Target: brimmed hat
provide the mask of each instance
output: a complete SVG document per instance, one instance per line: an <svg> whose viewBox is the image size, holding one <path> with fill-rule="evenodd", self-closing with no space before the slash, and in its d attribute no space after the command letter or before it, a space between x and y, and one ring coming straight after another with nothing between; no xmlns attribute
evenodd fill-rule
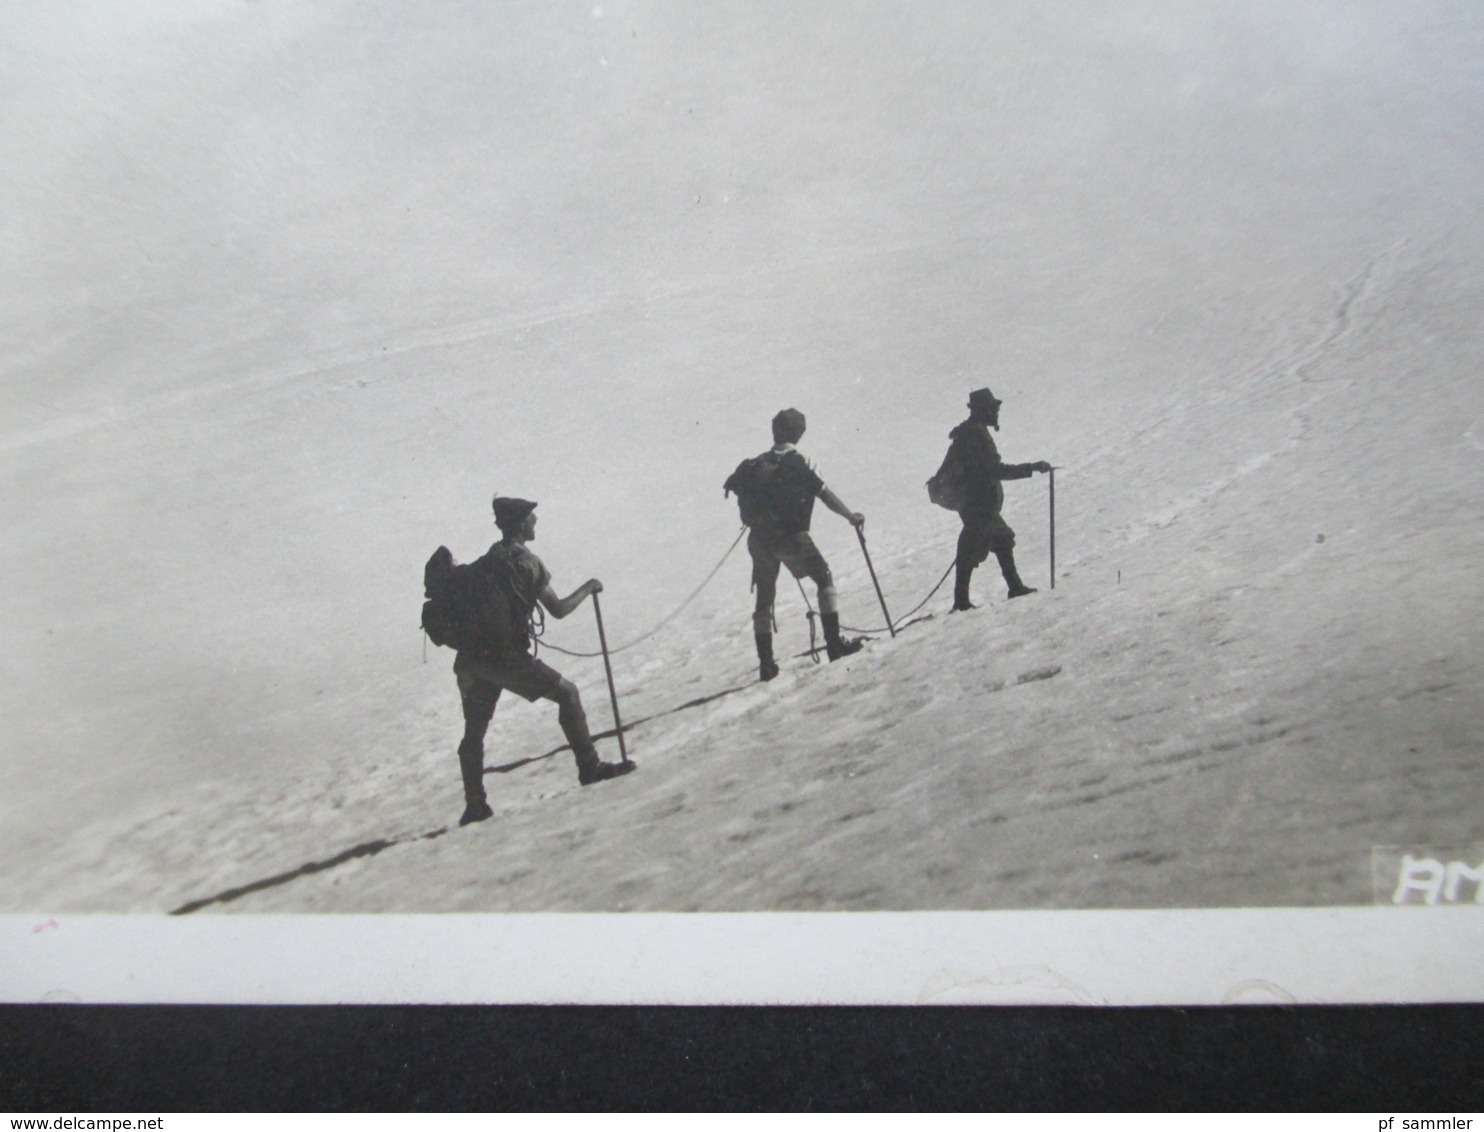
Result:
<svg viewBox="0 0 1484 1132"><path fill-rule="evenodd" d="M996 407L1004 403L996 397L987 387L972 391L969 395L968 404L971 409L981 406L988 408Z"/></svg>
<svg viewBox="0 0 1484 1132"><path fill-rule="evenodd" d="M492 504L496 525L504 530L518 527L537 506L536 502L518 498L495 496Z"/></svg>

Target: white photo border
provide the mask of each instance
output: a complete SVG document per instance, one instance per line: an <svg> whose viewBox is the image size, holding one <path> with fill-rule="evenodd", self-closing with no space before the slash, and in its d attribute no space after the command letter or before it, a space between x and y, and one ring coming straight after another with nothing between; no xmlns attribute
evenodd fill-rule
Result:
<svg viewBox="0 0 1484 1132"><path fill-rule="evenodd" d="M1172 1005L1475 1002L1481 995L1477 957L1484 948L1484 907L1451 907L861 913L730 913L140 916L136 915L0 916L0 1000L11 1003L332 1004L888 1005Z"/></svg>

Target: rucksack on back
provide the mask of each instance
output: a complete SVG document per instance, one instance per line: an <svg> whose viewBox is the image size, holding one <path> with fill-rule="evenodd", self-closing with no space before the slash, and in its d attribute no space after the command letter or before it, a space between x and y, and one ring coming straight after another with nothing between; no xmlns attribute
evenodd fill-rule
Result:
<svg viewBox="0 0 1484 1132"><path fill-rule="evenodd" d="M742 523L752 528L772 523L772 510L764 488L764 481L771 474L763 456L745 458L723 484L724 496L736 494Z"/></svg>
<svg viewBox="0 0 1484 1132"><path fill-rule="evenodd" d="M428 560L424 573L425 599L422 609L421 626L435 645L499 656L512 651L524 651L528 638L525 619L520 616L513 588L502 563L488 555L471 564L457 564L447 547L440 546Z"/></svg>
<svg viewBox="0 0 1484 1132"><path fill-rule="evenodd" d="M808 529L813 494L797 475L797 466L791 467L776 453L770 451L742 461L723 484L724 495L737 494L741 522L764 535L791 535Z"/></svg>
<svg viewBox="0 0 1484 1132"><path fill-rule="evenodd" d="M954 446L951 445L938 470L926 483L930 502L955 512L961 511L967 501L966 470Z"/></svg>
<svg viewBox="0 0 1484 1132"><path fill-rule="evenodd" d="M456 614L453 592L453 574L456 567L450 550L445 546L439 546L425 565L424 576L425 600L422 609L421 626L435 646L458 647L459 619Z"/></svg>

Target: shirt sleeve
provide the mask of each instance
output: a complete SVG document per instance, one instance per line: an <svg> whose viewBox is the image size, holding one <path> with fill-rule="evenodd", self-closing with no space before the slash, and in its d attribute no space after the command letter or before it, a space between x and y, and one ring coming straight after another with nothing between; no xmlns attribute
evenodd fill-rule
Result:
<svg viewBox="0 0 1484 1132"><path fill-rule="evenodd" d="M1033 473L1032 467L1028 464L1006 464L996 456L993 478L1002 481L1029 478Z"/></svg>
<svg viewBox="0 0 1484 1132"><path fill-rule="evenodd" d="M811 462L799 453L799 458L802 469L801 479L809 492L817 497L825 488L825 482Z"/></svg>
<svg viewBox="0 0 1484 1132"><path fill-rule="evenodd" d="M532 554L530 560L532 566L533 598L539 597L551 583L552 577L550 572L538 556Z"/></svg>
<svg viewBox="0 0 1484 1132"><path fill-rule="evenodd" d="M534 606L550 583L551 577L550 573L538 556L528 550L517 555L513 564L513 571L518 588L523 591L520 595L525 604Z"/></svg>

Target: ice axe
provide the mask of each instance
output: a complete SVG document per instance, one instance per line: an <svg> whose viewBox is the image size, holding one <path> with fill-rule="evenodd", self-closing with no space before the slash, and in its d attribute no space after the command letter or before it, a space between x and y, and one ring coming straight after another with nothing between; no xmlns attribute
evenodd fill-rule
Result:
<svg viewBox="0 0 1484 1132"><path fill-rule="evenodd" d="M1049 469L1049 530L1050 588L1054 590L1055 584L1055 465Z"/></svg>
<svg viewBox="0 0 1484 1132"><path fill-rule="evenodd" d="M592 597L603 659L615 724L615 732L619 744L622 762L627 765L630 761L627 754L609 653L598 594L593 592Z"/></svg>
<svg viewBox="0 0 1484 1132"><path fill-rule="evenodd" d="M891 636L895 638L896 632L895 627L890 615L870 557L862 527L856 526L856 531L867 566Z"/></svg>

